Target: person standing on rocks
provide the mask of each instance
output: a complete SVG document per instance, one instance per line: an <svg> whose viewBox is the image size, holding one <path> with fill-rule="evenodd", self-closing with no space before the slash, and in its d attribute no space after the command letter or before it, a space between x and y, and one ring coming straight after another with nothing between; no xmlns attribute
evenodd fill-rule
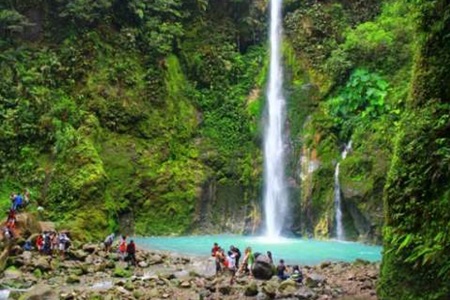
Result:
<svg viewBox="0 0 450 300"><path fill-rule="evenodd" d="M106 237L106 238L104 242L105 250L108 254L110 252L115 236L115 234L113 233Z"/></svg>
<svg viewBox="0 0 450 300"><path fill-rule="evenodd" d="M215 257L217 252L221 249L220 248L217 242L216 241L213 245L212 249L211 250L211 256Z"/></svg>
<svg viewBox="0 0 450 300"><path fill-rule="evenodd" d="M67 250L70 240L66 234L67 233L61 232L59 235L59 248L60 254L62 259L64 259L66 250Z"/></svg>
<svg viewBox="0 0 450 300"><path fill-rule="evenodd" d="M241 252L238 248L233 245L230 246L230 251L232 251L235 255L235 262L236 260L235 266L236 264L236 269L239 269L239 261L241 257Z"/></svg>
<svg viewBox="0 0 450 300"><path fill-rule="evenodd" d="M137 266L137 263L135 255L136 251L135 243L132 239L129 244L127 246L127 261L133 265L133 266Z"/></svg>
<svg viewBox="0 0 450 300"><path fill-rule="evenodd" d="M15 210L11 208L9 211L7 219L6 226L11 229L13 229L15 228L16 218L16 212Z"/></svg>
<svg viewBox="0 0 450 300"><path fill-rule="evenodd" d="M123 235L122 236L119 243L119 252L121 259L121 260L125 260L125 258L127 251L127 246L126 237L127 236Z"/></svg>
<svg viewBox="0 0 450 300"><path fill-rule="evenodd" d="M27 189L25 189L24 194L24 207L27 207L29 205L30 201L30 195L31 195L29 190Z"/></svg>
<svg viewBox="0 0 450 300"><path fill-rule="evenodd" d="M273 265L273 259L271 251L267 251L267 256L269 259L271 264Z"/></svg>
<svg viewBox="0 0 450 300"><path fill-rule="evenodd" d="M221 257L220 253L221 249L217 242L215 242L211 250L211 256L214 257L215 263L215 267L216 275L218 275L221 270Z"/></svg>
<svg viewBox="0 0 450 300"><path fill-rule="evenodd" d="M18 209L22 208L23 204L23 199L20 193L20 191L16 196L15 194L13 205L13 209L17 211Z"/></svg>
<svg viewBox="0 0 450 300"><path fill-rule="evenodd" d="M44 242L43 235L41 234L39 234L36 240L36 246L39 252L42 253L43 249Z"/></svg>
<svg viewBox="0 0 450 300"><path fill-rule="evenodd" d="M234 280L237 268L236 265L236 252L230 251L229 250L227 254L228 268L231 273L230 285L234 284Z"/></svg>
<svg viewBox="0 0 450 300"><path fill-rule="evenodd" d="M250 246L245 249L243 263L240 268L238 272L248 272L249 276L249 277L253 277L252 272L252 266L255 260L255 257Z"/></svg>

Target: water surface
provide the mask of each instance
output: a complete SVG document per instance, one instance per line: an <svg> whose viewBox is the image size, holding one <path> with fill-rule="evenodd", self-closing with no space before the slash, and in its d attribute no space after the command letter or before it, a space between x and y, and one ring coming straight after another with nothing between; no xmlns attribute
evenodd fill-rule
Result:
<svg viewBox="0 0 450 300"><path fill-rule="evenodd" d="M373 262L381 260L381 247L352 242L347 242L331 240L323 241L308 239L280 238L274 241L264 237L254 237L234 235L204 235L202 236L162 237L138 237L134 238L137 245L143 249L152 250L163 250L185 255L200 256L210 256L210 251L214 242L216 242L227 251L231 245L238 247L242 253L247 246L251 246L254 252L265 253L270 250L276 263L283 258L287 264L315 265L324 261L338 261L351 262L357 259L367 260Z"/></svg>

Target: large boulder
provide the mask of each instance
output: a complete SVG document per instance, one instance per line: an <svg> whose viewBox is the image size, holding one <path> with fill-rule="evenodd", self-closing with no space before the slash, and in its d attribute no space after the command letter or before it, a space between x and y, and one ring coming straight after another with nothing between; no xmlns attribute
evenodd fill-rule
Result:
<svg viewBox="0 0 450 300"><path fill-rule="evenodd" d="M260 254L256 259L252 267L252 272L253 276L257 279L263 280L267 280L271 279L274 274L274 270L269 258L265 255Z"/></svg>

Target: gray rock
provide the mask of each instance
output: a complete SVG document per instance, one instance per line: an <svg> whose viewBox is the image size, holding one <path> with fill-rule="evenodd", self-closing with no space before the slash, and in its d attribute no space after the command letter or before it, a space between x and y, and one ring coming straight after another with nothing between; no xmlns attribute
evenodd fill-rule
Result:
<svg viewBox="0 0 450 300"><path fill-rule="evenodd" d="M148 291L146 291L146 295L151 299L158 298L160 295L160 293L158 289L157 288L153 288Z"/></svg>
<svg viewBox="0 0 450 300"><path fill-rule="evenodd" d="M164 262L162 257L160 255L156 254L149 256L149 264L151 265L160 264Z"/></svg>
<svg viewBox="0 0 450 300"><path fill-rule="evenodd" d="M184 270L180 270L182 271L178 271L173 274L175 277L176 278L180 279L181 280L185 280L190 279L190 275L188 271Z"/></svg>
<svg viewBox="0 0 450 300"><path fill-rule="evenodd" d="M322 284L326 282L326 280L325 276L315 273L311 273L313 274L309 274L307 278L306 277L305 285L312 288L315 287L321 286Z"/></svg>
<svg viewBox="0 0 450 300"><path fill-rule="evenodd" d="M180 287L185 288L190 288L191 286L191 285L190 281L186 280L185 280L181 282Z"/></svg>
<svg viewBox="0 0 450 300"><path fill-rule="evenodd" d="M85 252L91 253L91 254L96 252L100 249L99 245L95 244L84 244L82 248Z"/></svg>
<svg viewBox="0 0 450 300"><path fill-rule="evenodd" d="M231 292L231 286L229 285L220 285L218 289L221 294L225 295L229 295Z"/></svg>
<svg viewBox="0 0 450 300"><path fill-rule="evenodd" d="M42 256L39 256L37 260L33 261L33 264L35 268L39 268L42 271L47 271L51 270L51 266L49 262L46 257Z"/></svg>
<svg viewBox="0 0 450 300"><path fill-rule="evenodd" d="M80 279L77 275L73 274L71 274L67 277L66 282L70 284L76 283L80 283Z"/></svg>
<svg viewBox="0 0 450 300"><path fill-rule="evenodd" d="M259 292L256 296L256 300L269 300L274 299L274 298L268 295L264 292Z"/></svg>
<svg viewBox="0 0 450 300"><path fill-rule="evenodd" d="M299 288L295 294L295 296L298 298L296 299L303 300L314 299L316 298L316 294L310 289L306 287L303 286Z"/></svg>
<svg viewBox="0 0 450 300"><path fill-rule="evenodd" d="M51 287L47 285L41 284L34 286L31 290L26 293L25 294L21 299L32 300L43 300L41 299L50 300L55 300L59 298L54 289L54 288Z"/></svg>
<svg viewBox="0 0 450 300"><path fill-rule="evenodd" d="M78 250L72 251L71 250L70 255L73 257L81 261L84 261L88 255L88 253L80 249Z"/></svg>
<svg viewBox="0 0 450 300"><path fill-rule="evenodd" d="M144 261L141 261L138 263L139 267L143 268L147 268L148 267L148 263Z"/></svg>
<svg viewBox="0 0 450 300"><path fill-rule="evenodd" d="M94 256L92 255L87 255L84 260L86 262L84 263L91 264L94 262Z"/></svg>
<svg viewBox="0 0 450 300"><path fill-rule="evenodd" d="M273 266L270 262L266 255L259 255L252 267L252 272L253 276L257 279L263 280L267 280L271 279L274 274Z"/></svg>
<svg viewBox="0 0 450 300"><path fill-rule="evenodd" d="M8 268L8 269L4 271L4 278L7 279L14 279L21 278L22 276L22 272L20 270L13 268Z"/></svg>
<svg viewBox="0 0 450 300"><path fill-rule="evenodd" d="M279 286L278 289L280 292L287 292L285 293L295 292L297 289L297 284L295 281L291 280L284 280L286 281L282 281Z"/></svg>
<svg viewBox="0 0 450 300"><path fill-rule="evenodd" d="M275 284L269 281L269 282L262 286L262 292L268 296L270 298L272 298L276 296L276 292L277 288Z"/></svg>

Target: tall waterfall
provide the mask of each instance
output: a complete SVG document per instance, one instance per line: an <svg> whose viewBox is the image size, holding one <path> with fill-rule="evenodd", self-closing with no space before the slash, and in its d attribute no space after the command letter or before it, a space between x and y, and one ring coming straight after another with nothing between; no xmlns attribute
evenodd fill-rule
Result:
<svg viewBox="0 0 450 300"><path fill-rule="evenodd" d="M283 227L287 209L287 191L285 183L283 129L285 121L285 101L282 90L283 80L283 72L281 64L281 48L282 25L281 16L282 0L271 0L270 10L271 14L270 19L270 72L269 83L267 93L267 101L268 121L265 128L264 145L264 174L265 178L264 205L266 225L266 234L268 237L275 238L279 236Z"/></svg>
<svg viewBox="0 0 450 300"><path fill-rule="evenodd" d="M341 195L341 191L339 177L339 173L340 161L336 164L334 180L335 178L334 195L335 212L336 226L336 238L339 240L344 240L345 238L345 234L342 222L342 214ZM346 157L351 148L352 142L351 140L345 147L341 155L343 161Z"/></svg>

